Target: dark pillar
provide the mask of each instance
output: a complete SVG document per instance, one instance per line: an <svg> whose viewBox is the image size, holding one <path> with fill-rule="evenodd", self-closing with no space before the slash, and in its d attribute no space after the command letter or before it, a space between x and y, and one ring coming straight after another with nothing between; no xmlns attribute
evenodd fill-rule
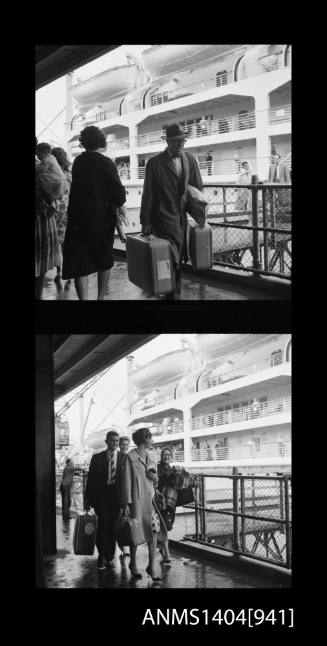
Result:
<svg viewBox="0 0 327 646"><path fill-rule="evenodd" d="M35 443L36 451L36 467L37 489L39 496L40 522L41 528L41 538L44 555L56 554L56 516L55 477L55 442L54 419L54 401L52 335L36 335L36 439Z"/></svg>

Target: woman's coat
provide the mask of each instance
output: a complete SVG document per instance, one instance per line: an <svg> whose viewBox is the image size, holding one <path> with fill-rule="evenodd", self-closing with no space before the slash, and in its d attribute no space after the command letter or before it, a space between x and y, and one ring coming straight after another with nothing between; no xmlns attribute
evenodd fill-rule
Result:
<svg viewBox="0 0 327 646"><path fill-rule="evenodd" d="M121 505L130 504L130 508L131 518L135 518L142 522L143 531L146 542L151 542L153 539L152 524L151 520L152 516L152 500L155 494L153 483L150 479L146 477L146 469L154 465L148 454L144 459L140 457L136 450L131 450L126 456L121 479L120 502ZM161 537L162 531L161 530L160 535L161 540L165 539Z"/></svg>

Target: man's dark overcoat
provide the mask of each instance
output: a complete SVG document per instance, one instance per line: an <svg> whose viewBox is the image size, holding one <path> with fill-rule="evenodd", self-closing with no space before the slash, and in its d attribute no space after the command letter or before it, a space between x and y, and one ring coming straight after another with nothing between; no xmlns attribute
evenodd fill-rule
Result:
<svg viewBox="0 0 327 646"><path fill-rule="evenodd" d="M203 187L201 175L196 159L191 153L183 151L181 156L182 168L181 179L178 176L171 156L167 149L148 160L146 167L145 178L142 199L140 217L141 225L150 225L154 235L167 239L170 243L174 261L177 265L181 262L182 255L187 258L186 245L186 230L187 226L186 205L186 191L188 183L202 191Z"/></svg>

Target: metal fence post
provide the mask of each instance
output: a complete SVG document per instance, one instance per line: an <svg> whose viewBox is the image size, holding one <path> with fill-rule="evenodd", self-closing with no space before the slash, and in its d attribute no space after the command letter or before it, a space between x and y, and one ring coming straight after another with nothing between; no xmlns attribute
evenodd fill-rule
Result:
<svg viewBox="0 0 327 646"><path fill-rule="evenodd" d="M195 540L198 541L199 539L199 497L201 489L201 485L198 480L198 485L196 490L195 501Z"/></svg>
<svg viewBox="0 0 327 646"><path fill-rule="evenodd" d="M258 194L257 189L253 188L249 190L253 191L252 192L252 216L253 236L253 253L252 251L253 259L253 268L261 271L260 252L259 238L258 225ZM258 175L252 175L251 180L251 184L256 185L258 180Z"/></svg>
<svg viewBox="0 0 327 646"><path fill-rule="evenodd" d="M200 505L202 508L200 511L200 532L201 540L206 540L206 519L204 507L205 507L205 477L202 473L201 478L200 503Z"/></svg>
<svg viewBox="0 0 327 646"><path fill-rule="evenodd" d="M272 228L276 227L275 209L274 196L274 189L268 188L269 192L270 210L270 223ZM275 248L276 244L276 235L275 233L271 233L270 240L270 246L271 248Z"/></svg>
<svg viewBox="0 0 327 646"><path fill-rule="evenodd" d="M264 250L264 268L267 272L269 269L269 246L268 231L264 230L263 234ZM265 189L262 189L262 209L263 225L264 229L268 229L268 221L266 191Z"/></svg>
<svg viewBox="0 0 327 646"><path fill-rule="evenodd" d="M234 511L233 520L233 550L240 552L239 537L239 516L235 514L239 513L239 479L237 467L233 467L232 471L233 477L233 513Z"/></svg>
<svg viewBox="0 0 327 646"><path fill-rule="evenodd" d="M226 215L227 211L226 204L226 188L227 187L223 186L223 211L224 217L223 222L226 222Z"/></svg>
<svg viewBox="0 0 327 646"><path fill-rule="evenodd" d="M240 476L240 483L241 505L241 513L245 515L245 481L244 476ZM245 519L243 515L241 518L241 543L242 551L244 552L246 551L245 530Z"/></svg>
<svg viewBox="0 0 327 646"><path fill-rule="evenodd" d="M286 536L286 566L291 569L291 538L290 519L289 498L289 494L288 485L289 477L285 475L283 479L285 490L285 516L286 524L285 528Z"/></svg>

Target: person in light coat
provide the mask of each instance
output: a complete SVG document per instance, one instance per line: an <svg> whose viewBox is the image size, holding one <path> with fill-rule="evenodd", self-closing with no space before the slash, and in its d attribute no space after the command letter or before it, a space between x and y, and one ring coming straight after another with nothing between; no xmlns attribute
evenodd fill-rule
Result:
<svg viewBox="0 0 327 646"><path fill-rule="evenodd" d="M157 545L157 538L163 541L167 539L167 531L159 511L154 501L155 490L154 486L158 481L155 464L149 454L152 444L152 436L149 428L141 428L133 433L132 438L137 447L126 454L121 480L120 502L123 510L123 515L138 519L143 527L144 541L148 544L149 558L149 563L146 569L147 574L154 580L161 580L155 571L155 552ZM129 566L133 579L143 578L136 565L136 546L131 546L131 560Z"/></svg>

